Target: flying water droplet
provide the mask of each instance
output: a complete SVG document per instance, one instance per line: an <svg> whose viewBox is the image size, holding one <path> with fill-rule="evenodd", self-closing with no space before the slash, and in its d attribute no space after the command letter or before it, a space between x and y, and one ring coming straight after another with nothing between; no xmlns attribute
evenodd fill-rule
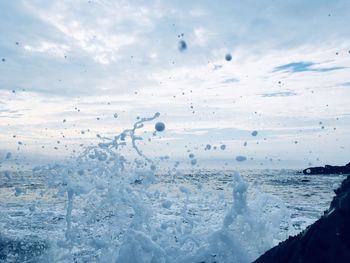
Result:
<svg viewBox="0 0 350 263"><path fill-rule="evenodd" d="M257 136L258 135L258 131L254 130L251 134L253 136Z"/></svg>
<svg viewBox="0 0 350 263"><path fill-rule="evenodd" d="M187 44L184 40L180 40L182 41L179 41L178 46L179 51L182 52L186 50L187 48Z"/></svg>
<svg viewBox="0 0 350 263"><path fill-rule="evenodd" d="M162 122L157 122L155 125L155 127L156 131L161 132L165 130L165 124Z"/></svg>
<svg viewBox="0 0 350 263"><path fill-rule="evenodd" d="M244 156L238 155L240 156L236 156L236 161L241 162L246 161L247 158Z"/></svg>
<svg viewBox="0 0 350 263"><path fill-rule="evenodd" d="M232 55L229 53L225 55L225 60L227 61L231 61L232 59Z"/></svg>

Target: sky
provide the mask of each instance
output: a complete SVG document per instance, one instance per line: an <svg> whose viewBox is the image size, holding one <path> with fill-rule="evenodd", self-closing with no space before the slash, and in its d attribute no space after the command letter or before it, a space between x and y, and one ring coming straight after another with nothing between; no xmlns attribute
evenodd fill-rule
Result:
<svg viewBox="0 0 350 263"><path fill-rule="evenodd" d="M98 134L111 137L132 126L137 117L150 117L156 112L160 113L158 120L164 122L166 130L153 136L155 122L148 123L140 133L145 139L138 143L145 153L153 158L168 156L174 161L190 162L189 154L195 154L197 161L196 167L209 166L213 163L223 163L228 167L298 167L329 164L343 165L349 162L350 128L350 0L317 0L303 1L299 0L195 1L119 1L115 0L37 1L0 1L0 162L36 163L67 158L87 145L99 143ZM236 160L236 156L244 156L248 159L242 163ZM225 60L227 54L231 54L232 60ZM257 136L252 136L252 131L258 131ZM6 159L8 151L13 155Z"/></svg>

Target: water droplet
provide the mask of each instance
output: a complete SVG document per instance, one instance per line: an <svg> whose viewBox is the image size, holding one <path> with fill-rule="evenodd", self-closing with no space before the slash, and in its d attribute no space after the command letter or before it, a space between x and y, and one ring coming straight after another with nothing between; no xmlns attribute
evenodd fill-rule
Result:
<svg viewBox="0 0 350 263"><path fill-rule="evenodd" d="M187 44L184 40L180 40L182 41L179 41L178 46L179 51L182 52L186 50L187 48Z"/></svg>
<svg viewBox="0 0 350 263"><path fill-rule="evenodd" d="M197 160L196 159L192 159L191 162L192 167L193 166L197 164Z"/></svg>
<svg viewBox="0 0 350 263"><path fill-rule="evenodd" d="M244 156L238 155L240 156L236 156L236 161L241 162L246 161L247 158Z"/></svg>
<svg viewBox="0 0 350 263"><path fill-rule="evenodd" d="M165 130L165 124L162 122L157 122L155 125L155 127L156 131L161 132Z"/></svg>
<svg viewBox="0 0 350 263"><path fill-rule="evenodd" d="M227 61L231 61L232 59L232 55L228 53L228 54L225 55L225 60Z"/></svg>

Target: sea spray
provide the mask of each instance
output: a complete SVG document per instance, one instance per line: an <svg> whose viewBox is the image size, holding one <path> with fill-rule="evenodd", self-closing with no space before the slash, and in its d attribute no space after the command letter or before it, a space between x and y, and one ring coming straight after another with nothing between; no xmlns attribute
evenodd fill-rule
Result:
<svg viewBox="0 0 350 263"><path fill-rule="evenodd" d="M276 198L261 194L254 200L248 203L248 184L244 182L239 173L235 172L233 176L232 191L233 202L223 219L222 224L220 229L216 231L212 229L208 230L207 240L203 240L201 245L198 250L194 252L192 256L186 258L181 262L251 262L258 256L275 244L274 239L280 238L284 239L288 236L282 231L280 227L288 225L290 215L281 202Z"/></svg>
<svg viewBox="0 0 350 263"><path fill-rule="evenodd" d="M249 195L248 186L237 172L233 174L231 197L222 196L216 201L231 204L225 216L215 225L209 222L198 207L215 209L214 194L201 192L205 190L200 186L196 189L180 184L174 178L167 189L159 189L158 179L167 175L157 171L157 161L146 156L136 144L143 138L137 135L137 131L144 127L144 123L155 120L161 114L157 113L149 118L141 118L130 128L112 138L97 136L102 140L98 145L86 147L80 155L66 163L34 168L34 173L47 176L49 189L42 193L66 200L66 227L61 240L53 240L49 256L57 262L158 262L249 262L274 245L276 240L284 240L286 232L281 231L281 226L288 225L289 216L282 203L278 199L262 194ZM121 148L130 147L136 154L136 159L131 159L121 154ZM174 167L176 176L182 175L176 168L178 161ZM198 197L198 191L202 197Z"/></svg>

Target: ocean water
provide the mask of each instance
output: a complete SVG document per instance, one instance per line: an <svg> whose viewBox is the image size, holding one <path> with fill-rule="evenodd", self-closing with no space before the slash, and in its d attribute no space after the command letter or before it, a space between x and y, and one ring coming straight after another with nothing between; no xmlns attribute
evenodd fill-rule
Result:
<svg viewBox="0 0 350 263"><path fill-rule="evenodd" d="M80 229L70 230L79 232L87 242L76 242L70 249L66 241L68 199L66 194L56 197L56 191L52 190L50 194L46 193L47 189L45 176L38 176L28 172L16 172L6 176L2 171L0 185L0 226L2 238L7 238L8 242L22 242L21 245L9 245L5 252L5 239L0 255L3 262L35 262L40 259L44 262L52 258L56 261L69 262L73 259L77 262L100 262L102 250L111 245L97 238L107 229L117 227L119 232L111 230L116 236L110 238L123 239L123 229L118 224L122 223L130 228L130 222L124 222L127 217L131 220L135 212L124 203L124 207L119 207L115 205L108 205L96 208L91 200L77 199L72 212L71 222ZM169 235L173 235L172 242L177 243L175 237L180 234L193 235L194 239L207 239L209 235L221 229L225 217L232 206L232 183L235 171L206 170L183 173L172 176L162 174L156 175L158 181L150 186L147 191L148 196L143 205L151 218L150 224L164 232L169 228L173 228L177 221L188 220L176 232L169 231ZM257 216L269 216L271 220L277 220L274 233L263 233L273 239L266 242L266 249L285 239L289 235L296 234L320 217L328 207L334 194L333 190L338 186L344 177L340 176L304 176L293 170L242 170L241 176L248 186L248 205L255 209L259 209ZM249 246L250 241L254 246L254 241L249 239L241 243ZM56 254L50 250L58 247L61 252ZM140 188L140 184L131 184L131 188ZM95 211L85 211L93 206ZM252 257L258 256L257 252L253 253ZM232 235L238 234L233 230ZM186 224L193 224L191 228ZM126 218L119 214L127 215ZM95 203L101 206L101 202ZM37 259L35 254L40 255ZM115 260L119 259L116 254Z"/></svg>
<svg viewBox="0 0 350 263"><path fill-rule="evenodd" d="M162 158L156 159L147 158L137 146L137 141L143 139L135 135L137 130L143 128L143 123L156 119L159 115L155 114L152 118L141 118L133 127L112 138L101 138L101 143L86 148L80 155L60 163L41 166L25 171L1 171L0 182L0 262L191 262L251 262L264 252L289 236L298 233L320 217L329 205L336 189L344 178L343 176L305 176L294 170L206 170L194 165L193 169L183 170L178 169L179 163L175 161L172 166L165 168L160 165ZM120 149L128 146L136 153L136 157L130 158L121 154ZM195 165L194 157L190 157Z"/></svg>

